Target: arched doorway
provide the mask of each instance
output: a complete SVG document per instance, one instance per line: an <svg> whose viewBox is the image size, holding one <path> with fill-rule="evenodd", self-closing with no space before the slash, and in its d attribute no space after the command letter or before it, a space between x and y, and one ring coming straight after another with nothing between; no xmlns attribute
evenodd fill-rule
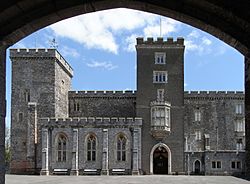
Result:
<svg viewBox="0 0 250 184"><path fill-rule="evenodd" d="M167 150L163 147L159 147L154 151L153 158L153 174L168 174L168 155Z"/></svg>
<svg viewBox="0 0 250 184"><path fill-rule="evenodd" d="M171 174L171 153L170 149L166 144L162 143L158 143L152 148L150 156L150 174Z"/></svg>
<svg viewBox="0 0 250 184"><path fill-rule="evenodd" d="M194 174L198 175L199 173L200 175L201 169L201 164L199 160L196 160L194 163Z"/></svg>

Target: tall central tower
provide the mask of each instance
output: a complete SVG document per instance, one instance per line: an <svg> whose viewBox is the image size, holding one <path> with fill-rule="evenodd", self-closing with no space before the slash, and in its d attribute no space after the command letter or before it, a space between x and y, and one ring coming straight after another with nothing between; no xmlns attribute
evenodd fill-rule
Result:
<svg viewBox="0 0 250 184"><path fill-rule="evenodd" d="M168 38L166 42L161 38L157 38L156 42L151 38L147 38L146 42L141 38L137 38L137 43L136 47L137 53L137 99L136 103L137 107L137 116L143 118L142 137L142 170L147 174L169 174L177 172L180 173L184 171L184 158L183 154L184 140L183 136L184 106L184 72L183 68L184 54L184 38L178 38L177 41L173 41L173 38Z"/></svg>

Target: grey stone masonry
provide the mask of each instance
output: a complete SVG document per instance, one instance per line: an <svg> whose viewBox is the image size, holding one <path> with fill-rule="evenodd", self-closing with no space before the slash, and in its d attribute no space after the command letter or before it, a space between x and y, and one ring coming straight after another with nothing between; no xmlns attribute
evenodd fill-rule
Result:
<svg viewBox="0 0 250 184"><path fill-rule="evenodd" d="M42 128L42 164L41 175L49 175L49 140L48 129L46 128Z"/></svg>
<svg viewBox="0 0 250 184"><path fill-rule="evenodd" d="M127 118L119 117L115 118L95 117L90 117L86 118L82 117L83 118L44 118L40 119L42 130L42 169L41 174L46 174L51 173L56 169L67 169L73 175L84 174L88 174L88 172L95 172L95 174L100 174L104 175L113 174L114 170L123 170L127 174L138 174L141 169L140 165L140 152L138 151L141 147L141 142L140 135L142 124L142 118ZM57 156L57 145L56 143L59 135L63 135L67 138L66 149L66 160L62 162L58 161ZM121 161L117 159L117 135L125 135L127 141L126 146L126 160ZM96 144L96 154L95 161L87 161L87 139L88 135L95 135L97 141ZM52 136L48 136L48 130L51 130Z"/></svg>
<svg viewBox="0 0 250 184"><path fill-rule="evenodd" d="M54 49L10 49L10 58L12 62L12 76L11 127L11 143L12 155L10 169L12 173L17 173L38 172L41 168L41 155L42 151L41 144L41 132L39 118L44 117L68 117L68 92L71 86L71 79L73 75L73 70L61 55ZM29 125L30 119L34 118L34 112L33 114L29 112L30 107L27 103L36 103L36 112L37 120L31 120L37 123L34 134L36 138L36 146L34 141L29 139L29 135L31 131L30 128L35 126L30 124ZM32 152L37 154L34 156L29 156L32 148Z"/></svg>
<svg viewBox="0 0 250 184"><path fill-rule="evenodd" d="M180 173L184 173L183 136L183 126L184 104L183 98L184 88L184 71L183 67L184 63L184 38L179 38L175 41L171 38L167 38L166 42L163 38L158 38L155 41L152 37L145 40L142 38L137 38L137 43L136 47L137 53L137 82L136 105L136 116L142 117L143 121L142 136L142 169L147 174L153 174L152 165L154 164L150 160L151 153L155 153L153 149L155 145L162 143L169 148L168 155L168 167L165 172L169 174L176 172ZM153 119L152 114L152 105L154 105L158 108L166 105L170 112L169 122L162 126L153 126L151 120ZM164 59L159 62L156 59L158 53ZM158 99L159 95L158 92L159 90L163 91L161 99Z"/></svg>
<svg viewBox="0 0 250 184"><path fill-rule="evenodd" d="M72 117L135 117L136 95L135 91L69 91L69 116Z"/></svg>

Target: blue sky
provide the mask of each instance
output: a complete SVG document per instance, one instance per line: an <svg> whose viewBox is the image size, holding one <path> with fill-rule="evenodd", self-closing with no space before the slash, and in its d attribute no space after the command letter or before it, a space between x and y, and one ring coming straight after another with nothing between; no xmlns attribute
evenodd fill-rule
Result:
<svg viewBox="0 0 250 184"><path fill-rule="evenodd" d="M58 50L74 69L74 76L72 82L72 90L136 90L136 64L135 41L136 37L160 37L160 31L163 38L172 37L175 39L178 37L184 37L185 41L185 59L184 64L185 86L185 90L227 90L240 91L244 90L244 64L243 56L237 51L223 42L211 35L193 27L166 17L161 17L157 15L128 9L114 9L82 15L65 20L49 26L38 31L21 40L10 48L48 48L51 46L50 42L54 37L58 44ZM10 103L11 81L11 64L7 52L7 126L9 126L10 120Z"/></svg>

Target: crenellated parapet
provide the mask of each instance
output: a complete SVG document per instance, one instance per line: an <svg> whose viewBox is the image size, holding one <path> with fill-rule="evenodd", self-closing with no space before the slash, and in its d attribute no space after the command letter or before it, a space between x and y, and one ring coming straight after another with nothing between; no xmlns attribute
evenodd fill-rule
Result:
<svg viewBox="0 0 250 184"><path fill-rule="evenodd" d="M69 98L135 98L136 96L136 91L132 91L132 90L130 91L69 91Z"/></svg>
<svg viewBox="0 0 250 184"><path fill-rule="evenodd" d="M227 99L231 99L244 100L245 95L243 91L185 91L184 94L184 99L203 99L212 100Z"/></svg>
<svg viewBox="0 0 250 184"><path fill-rule="evenodd" d="M72 118L41 118L40 121L42 127L87 127L93 127L91 128L100 127L141 127L142 125L142 118L136 117L134 118L130 117L124 118L126 117L76 117Z"/></svg>
<svg viewBox="0 0 250 184"><path fill-rule="evenodd" d="M178 37L177 40L175 40L171 37L167 38L167 40L164 40L163 37L158 37L155 41L154 38L150 37L148 37L145 41L143 37L139 37L135 40L137 40L137 44L136 47L139 48L154 47L160 46L161 48L164 47L183 47L184 45L184 38Z"/></svg>
<svg viewBox="0 0 250 184"><path fill-rule="evenodd" d="M73 70L72 68L63 57L56 49L35 49L30 49L27 48L23 49L10 49L10 58L13 59L48 59L52 59L56 58L57 63L72 77L73 75Z"/></svg>

